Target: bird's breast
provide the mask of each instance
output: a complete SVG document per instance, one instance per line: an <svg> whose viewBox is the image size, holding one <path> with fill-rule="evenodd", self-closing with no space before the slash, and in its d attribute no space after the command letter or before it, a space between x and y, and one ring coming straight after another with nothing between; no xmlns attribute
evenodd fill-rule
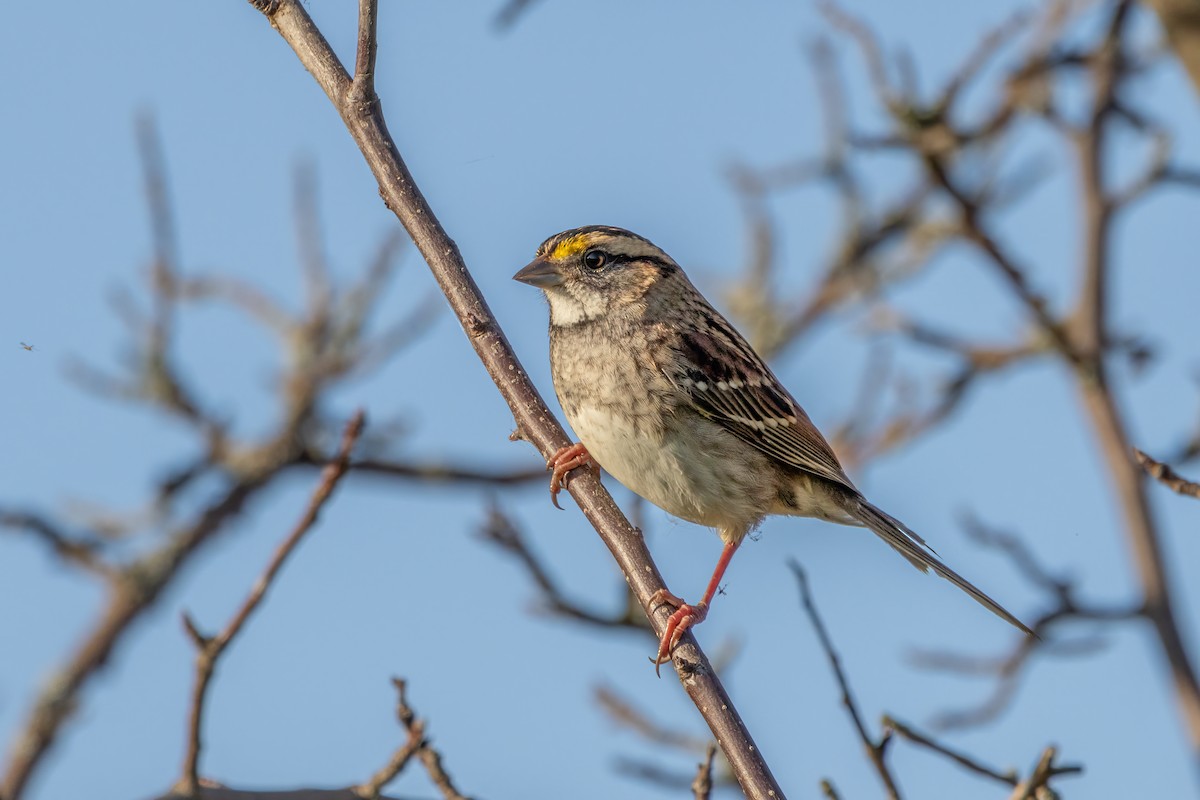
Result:
<svg viewBox="0 0 1200 800"><path fill-rule="evenodd" d="M677 389L646 355L653 350L631 336L601 339L597 331L567 330L552 335L551 358L556 391L571 427L597 463L623 485L673 515L697 523L744 533L762 514L771 500L757 495L764 491L745 469L742 444L688 407Z"/></svg>

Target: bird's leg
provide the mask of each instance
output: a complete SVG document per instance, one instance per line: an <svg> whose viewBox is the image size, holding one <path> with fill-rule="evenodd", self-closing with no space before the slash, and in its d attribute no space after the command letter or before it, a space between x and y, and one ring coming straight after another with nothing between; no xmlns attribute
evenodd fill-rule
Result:
<svg viewBox="0 0 1200 800"><path fill-rule="evenodd" d="M651 598L651 609L662 603L676 609L669 618L661 640L657 656L654 660L657 675L660 665L670 660L670 654L686 631L704 620L712 600L718 590L721 579L740 543L740 540L727 543L724 547L702 600L694 605L688 604L664 588L657 591Z"/></svg>
<svg viewBox="0 0 1200 800"><path fill-rule="evenodd" d="M557 497L562 488L566 486L568 480L567 473L575 469L592 463L590 455L582 442L560 448L547 463L547 468L553 470L550 485L550 491L553 505L561 510Z"/></svg>

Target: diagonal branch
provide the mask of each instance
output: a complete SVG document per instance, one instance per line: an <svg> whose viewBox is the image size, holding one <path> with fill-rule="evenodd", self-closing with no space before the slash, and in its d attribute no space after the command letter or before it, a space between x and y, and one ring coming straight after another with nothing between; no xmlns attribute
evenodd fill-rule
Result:
<svg viewBox="0 0 1200 800"><path fill-rule="evenodd" d="M381 800L380 793L383 787L398 775L412 758L417 758L423 763L430 778L445 800L470 800L458 791L442 764L440 752L433 748L425 734L427 724L425 720L418 717L406 698L407 683L401 678L393 677L392 682L397 692L397 718L408 734L408 738L395 752L387 764L378 771L366 782L351 788L355 796L364 800Z"/></svg>
<svg viewBox="0 0 1200 800"><path fill-rule="evenodd" d="M1145 475L1133 457L1127 422L1108 378L1105 358L1109 319L1108 288L1111 283L1113 218L1109 197L1109 175L1104 162L1107 122L1112 116L1124 63L1124 39L1129 29L1130 0L1119 0L1113 9L1109 26L1092 62L1092 96L1089 122L1077 140L1080 181L1086 202L1083 226L1083 257L1074 322L1074 338L1087 361L1076 365L1076 384L1092 428L1103 453L1121 513L1143 595L1145 613L1156 632L1161 651L1172 676L1176 697L1188 734L1194 763L1200 766L1200 678L1176 616L1173 591L1165 564L1160 528L1147 494Z"/></svg>
<svg viewBox="0 0 1200 800"><path fill-rule="evenodd" d="M198 648L196 674L193 688L187 747L182 775L175 789L187 797L196 797L200 785L198 767L202 747L203 719L207 692L218 660L263 600L271 584L286 560L316 521L323 506L328 500L337 484L348 470L350 453L362 432L366 415L360 410L352 418L346 427L338 454L326 467L304 513L286 539L279 545L266 568L241 606L220 633L212 637L202 635L186 611L183 618L184 625Z"/></svg>
<svg viewBox="0 0 1200 800"><path fill-rule="evenodd" d="M46 684L12 746L4 775L0 782L0 797L13 800L21 796L31 776L57 738L64 723L77 706L79 696L84 687L107 662L117 644L135 620L153 605L188 558L239 513L247 501L277 475L275 470L247 477L232 486L199 515L194 523L171 536L167 543L122 570L112 582L108 603L98 621L66 663Z"/></svg>
<svg viewBox="0 0 1200 800"><path fill-rule="evenodd" d="M889 715L884 714L882 724L899 736L913 743L942 755L970 772L1010 786L1015 786L1018 782L1015 771L1011 770L1005 773L984 764L972 757L949 747Z"/></svg>
<svg viewBox="0 0 1200 800"><path fill-rule="evenodd" d="M332 102L379 183L382 198L404 226L428 264L476 352L509 405L517 423L517 436L534 444L545 458L570 442L524 371L457 249L417 187L391 136L377 101L362 102L365 87L352 79L299 0L251 0L290 46ZM694 638L687 635L673 658L684 687L718 739L744 792L751 798L780 798L784 796L750 734ZM594 474L576 477L569 490L609 548L657 631L663 631L668 613L666 606L651 608L651 596L665 585L640 533L627 520Z"/></svg>
<svg viewBox="0 0 1200 800"><path fill-rule="evenodd" d="M92 537L70 535L61 530L49 520L35 513L18 511L10 511L0 508L0 528L24 529L48 547L62 560L80 567L98 576L112 580L116 577L116 569L105 561L101 552L103 545L102 540Z"/></svg>
<svg viewBox="0 0 1200 800"><path fill-rule="evenodd" d="M1167 464L1156 460L1139 449L1134 448L1133 452L1137 462L1148 475L1171 490L1182 495L1200 499L1200 482L1191 481L1181 476Z"/></svg>
<svg viewBox="0 0 1200 800"><path fill-rule="evenodd" d="M791 559L790 566L796 577L800 592L802 604L812 624L822 648L828 659L841 692L841 699L858 734L859 738L890 799L899 800L899 791L886 760L887 747L891 740L891 729L887 727L877 741L866 728L837 653L827 630L817 610L810 591L806 573L797 561Z"/></svg>

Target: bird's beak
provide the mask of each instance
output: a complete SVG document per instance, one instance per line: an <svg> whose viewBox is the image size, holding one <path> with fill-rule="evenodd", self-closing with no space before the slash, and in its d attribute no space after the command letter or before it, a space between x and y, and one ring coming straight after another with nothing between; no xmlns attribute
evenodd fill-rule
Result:
<svg viewBox="0 0 1200 800"><path fill-rule="evenodd" d="M555 264L541 258L537 258L514 275L513 279L541 289L546 289L560 285L563 281L563 277Z"/></svg>

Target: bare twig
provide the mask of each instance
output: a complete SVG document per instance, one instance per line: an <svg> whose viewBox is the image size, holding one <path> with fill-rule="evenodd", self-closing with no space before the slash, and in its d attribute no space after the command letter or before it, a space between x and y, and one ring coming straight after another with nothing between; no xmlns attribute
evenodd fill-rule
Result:
<svg viewBox="0 0 1200 800"><path fill-rule="evenodd" d="M1176 56L1187 72L1196 92L1200 96L1200 17L1192 0L1147 0L1147 5L1157 13L1162 28Z"/></svg>
<svg viewBox="0 0 1200 800"><path fill-rule="evenodd" d="M483 537L512 555L521 563L542 594L542 607L555 614L580 622L599 627L626 629L648 633L650 629L645 615L626 590L626 603L621 612L615 615L597 612L578 604L563 593L539 558L530 548L521 532L494 501L489 507L488 518L481 531ZM544 471L540 474L544 480Z"/></svg>
<svg viewBox="0 0 1200 800"><path fill-rule="evenodd" d="M377 35L378 0L359 0L359 16L357 45L353 91L358 102L366 101L375 102L375 66L378 46Z"/></svg>
<svg viewBox="0 0 1200 800"><path fill-rule="evenodd" d="M1148 475L1178 494L1200 499L1200 483L1184 478L1168 465L1151 457L1139 449L1134 448L1133 452L1137 462Z"/></svg>
<svg viewBox="0 0 1200 800"><path fill-rule="evenodd" d="M1200 766L1200 679L1176 617L1173 592L1165 565L1159 526L1147 497L1145 475L1134 460L1128 427L1109 383L1104 355L1108 341L1109 309L1107 298L1111 275L1112 207L1109 202L1109 179L1103 156L1108 120L1113 110L1119 82L1125 77L1123 51L1131 5L1130 0L1119 0L1112 9L1109 25L1092 61L1093 92L1089 122L1077 141L1080 180L1085 199L1083 230L1084 251L1073 328L1079 351L1086 355L1086 364L1076 364L1076 384L1095 435L1103 451L1130 542L1143 594L1145 613L1155 628L1162 654L1170 670L1177 700L1190 740L1193 761Z"/></svg>
<svg viewBox="0 0 1200 800"><path fill-rule="evenodd" d="M439 752L433 748L424 734L426 724L406 702L406 681L394 676L392 682L397 694L397 719L409 734L409 738L394 754L387 764L367 782L352 789L362 800L375 800L381 789L397 775L411 757L415 756L423 763L430 778L445 800L470 800L458 792L442 764Z"/></svg>
<svg viewBox="0 0 1200 800"><path fill-rule="evenodd" d="M362 800L353 787L330 789L305 788L280 790L242 789L205 782L198 791L195 800ZM173 790L152 800L180 800L180 795ZM400 798L391 798L380 795L378 800L403 800Z"/></svg>
<svg viewBox="0 0 1200 800"><path fill-rule="evenodd" d="M900 800L899 791L886 760L887 747L891 739L891 732L886 727L879 739L875 739L867 730L841 664L840 658L817 610L810 591L806 573L797 561L791 559L788 563L796 577L801 597L801 601L833 671L841 693L841 699L854 726L865 751L890 798Z"/></svg>
<svg viewBox="0 0 1200 800"><path fill-rule="evenodd" d="M1160 129L1120 98L1123 83L1138 72L1145 60L1132 55L1127 44L1132 1L1116 0L1105 5L1107 23L1094 44L1055 49L1050 36L1043 36L1014 74L1010 90L982 124L970 130L956 123L949 107L928 106L891 88L878 39L865 24L837 11L832 20L858 43L882 104L891 111L895 130L886 145L906 150L924 167L928 180L951 202L957 217L958 237L973 244L1013 297L1023 306L1046 344L1069 368L1106 463L1142 590L1141 613L1154 625L1161 653L1170 673L1195 760L1200 764L1200 679L1177 620L1158 525L1146 495L1144 474L1132 457L1127 424L1110 385L1107 362L1121 341L1110 332L1108 293L1111 277L1113 216L1170 172ZM1060 313L1035 284L1033 273L995 234L993 198L975 187L966 148L983 138L1000 138L1017 112L1041 115L1075 145L1083 214L1081 275L1069 313ZM1134 184L1133 194L1113 188L1105 156L1113 122L1129 125L1149 138L1158 149L1144 178ZM1058 109L1048 81L1048 70L1059 68L1081 71L1092 92L1083 122L1077 125ZM1127 619L1128 610L1061 608L1043 618L1047 622L1065 618ZM1068 15L1058 7L1048 15L1048 27L1059 26Z"/></svg>
<svg viewBox="0 0 1200 800"><path fill-rule="evenodd" d="M1054 653L1060 655L1076 655L1095 650L1101 643L1098 639L1067 641L1052 637L1052 633L1071 622L1117 622L1137 619L1145 615L1141 603L1098 604L1082 601L1077 597L1074 584L1055 575L1038 561L1027 545L1015 535L989 528L973 518L967 518L964 523L968 536L982 545L996 549L1008 557L1021 576L1048 595L1051 606L1030 623L1038 637L1021 637L1007 654L991 657L974 657L942 652L917 652L912 660L921 667L971 675L994 677L997 682L988 699L969 709L941 713L935 720L935 726L944 729L977 726L993 719L1007 708L1016 691L1021 673L1036 653Z"/></svg>
<svg viewBox="0 0 1200 800"><path fill-rule="evenodd" d="M1053 747L1047 747L1044 751L1029 778L1016 785L1008 800L1038 800L1043 796L1040 791L1043 787L1048 787L1050 780L1059 775L1072 774L1080 774L1083 768L1076 765L1057 766L1053 763L1058 751Z"/></svg>
<svg viewBox="0 0 1200 800"><path fill-rule="evenodd" d="M387 764L366 782L351 789L361 800L376 800L383 787L398 775L414 756L421 760L430 778L446 800L470 800L458 792L442 764L440 754L431 745L425 736L426 722L416 716L415 711L408 705L406 697L406 681L395 676L391 681L397 693L397 718L408 734L408 738L395 752Z"/></svg>
<svg viewBox="0 0 1200 800"><path fill-rule="evenodd" d="M469 800L471 799L459 793L445 769L439 751L425 745L418 752L418 756L425 768L431 780L441 793L445 800Z"/></svg>
<svg viewBox="0 0 1200 800"><path fill-rule="evenodd" d="M383 787L397 776L407 765L410 759L426 744L424 720L415 720L408 727L408 738L395 752L386 765L373 775L367 782L355 787L355 793L364 800L377 800Z"/></svg>
<svg viewBox="0 0 1200 800"><path fill-rule="evenodd" d="M901 722L889 715L885 715L882 720L882 724L907 740L945 756L969 771L1009 786L1015 786L1018 782L1015 770L1001 772L980 762L976 759L951 748L918 731L910 725Z"/></svg>
<svg viewBox="0 0 1200 800"><path fill-rule="evenodd" d="M0 528L24 529L49 548L64 561L83 568L101 577L112 579L116 576L115 568L104 560L100 552L104 542L97 537L67 534L49 520L35 513L0 509Z"/></svg>
<svg viewBox="0 0 1200 800"><path fill-rule="evenodd" d="M692 784L692 788L695 800L709 800L713 787L712 775L713 763L717 748L716 742L710 742L707 746L704 759L698 766L696 777Z"/></svg>
<svg viewBox="0 0 1200 800"><path fill-rule="evenodd" d="M874 31L859 19L848 13L831 0L824 0L818 6L819 10L829 23L855 40L864 57L872 84L877 96L892 111L900 106L900 100L890 78L883 47Z"/></svg>
<svg viewBox="0 0 1200 800"><path fill-rule="evenodd" d="M952 373L937 388L937 396L925 407L903 408L878 424L869 424L873 406L881 395L885 370L871 360L865 369L860 402L834 434L837 444L845 447L845 457L852 462L863 462L911 442L948 420L963 407L972 390L985 378L1026 363L1047 353L1044 345L1039 342L986 345L972 342L928 325L889 314L885 326L916 344L953 355L959 363Z"/></svg>
<svg viewBox="0 0 1200 800"><path fill-rule="evenodd" d="M83 687L108 661L115 647L136 619L156 602L162 591L170 584L182 564L240 511L248 500L268 483L278 472L272 470L252 476L234 484L200 513L194 523L173 533L165 544L123 569L111 584L108 602L98 621L69 659L47 683L12 745L0 789L0 797L11 800L20 798L31 776L54 742L64 723L76 706Z"/></svg>
<svg viewBox="0 0 1200 800"><path fill-rule="evenodd" d="M138 356L142 380L141 393L157 400L161 407L185 419L199 421L205 418L197 401L176 370L170 357L175 328L173 293L179 278L179 256L177 239L167 185L165 162L156 126L152 117L143 114L137 121L137 134L154 249L150 272L153 310Z"/></svg>
<svg viewBox="0 0 1200 800"><path fill-rule="evenodd" d="M696 737L671 728L651 718L611 687L602 684L595 687L594 696L597 702L615 722L632 730L648 742L661 746L692 754L698 754L704 752L710 740Z"/></svg>
<svg viewBox="0 0 1200 800"><path fill-rule="evenodd" d="M207 693L218 660L260 604L284 563L316 521L322 509L348 468L350 454L363 429L366 414L360 410L351 419L346 427L341 447L335 459L325 468L304 512L291 532L277 548L266 568L242 604L221 632L213 637L203 636L187 613L183 617L184 625L198 649L188 728L188 743L181 777L176 788L183 796L194 797L199 787L199 760L202 748L203 718Z"/></svg>
<svg viewBox="0 0 1200 800"><path fill-rule="evenodd" d="M378 181L384 202L397 216L417 245L471 342L515 416L519 437L534 443L544 458L570 442L522 368L454 244L419 190L392 140L378 103L352 103L353 81L299 0L252 1L295 52L333 103ZM752 798L778 798L784 796L725 691L690 634L675 651L675 663L684 687L718 739L745 793ZM619 563L658 633L666 627L667 607L650 608L650 599L664 584L639 532L628 523L595 475L583 475L573 481L569 490Z"/></svg>
<svg viewBox="0 0 1200 800"><path fill-rule="evenodd" d="M469 463L461 464L433 461L422 462L393 460L385 458L363 457L352 461L351 469L357 473L397 479L405 481L453 486L470 485L500 487L514 486L545 482L546 471L539 467L500 467L490 468ZM305 452L297 462L302 465L317 466L322 463L317 453Z"/></svg>

